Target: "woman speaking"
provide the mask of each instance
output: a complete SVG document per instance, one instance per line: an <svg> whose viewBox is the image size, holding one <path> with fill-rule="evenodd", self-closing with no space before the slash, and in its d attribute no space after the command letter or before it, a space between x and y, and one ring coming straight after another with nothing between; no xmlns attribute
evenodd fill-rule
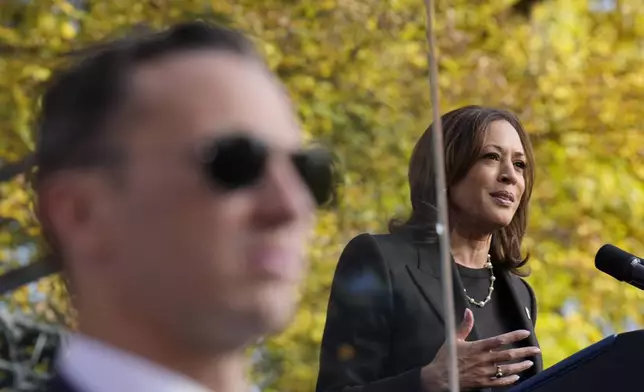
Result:
<svg viewBox="0 0 644 392"><path fill-rule="evenodd" d="M542 361L534 331L537 313L536 299L530 287L522 278L528 258L521 255L521 245L528 219L528 207L534 179L534 159L530 141L518 118L510 112L468 105L443 115L451 252L453 263L455 311L460 324L457 328L457 347L460 385L463 390L502 391L542 370ZM436 231L436 193L432 159L431 126L420 138L411 157L409 172L412 213L406 222L392 222L389 235L362 234L351 240L342 253L334 276L322 342L317 392L438 392L448 389L447 349L444 345L446 335L444 323L439 250Z"/></svg>

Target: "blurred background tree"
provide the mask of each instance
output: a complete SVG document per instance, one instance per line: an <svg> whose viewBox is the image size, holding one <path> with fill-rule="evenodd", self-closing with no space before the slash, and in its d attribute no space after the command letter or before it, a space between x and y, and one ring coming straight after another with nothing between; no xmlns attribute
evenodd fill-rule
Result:
<svg viewBox="0 0 644 392"><path fill-rule="evenodd" d="M83 0L6 0L0 4L0 267L5 271L39 258L41 249L37 226L30 213L31 196L26 177L19 174L33 146L31 131L39 93L54 67L64 60L63 54L93 41L125 33L138 24L158 28L182 20L198 18L217 20L242 29L254 36L271 66L284 80L297 104L308 136L332 146L340 159L344 183L337 207L320 213L317 234L311 247L312 270L302 292L302 306L293 325L283 335L265 341L253 351L258 383L267 391L312 391L317 371L317 358L330 284L339 253L350 238L364 231L383 232L388 219L408 212L407 161L413 145L430 122L431 110L428 100L424 8L421 0L264 0L151 0L138 2ZM530 226L524 247L530 252L533 275L529 278L540 300L538 333L548 366L610 333L635 329L643 323L640 292L597 273L593 267L594 252L607 241L637 253L644 253L644 109L644 13L639 0L438 0L437 5L437 32L440 57L441 110L446 111L469 103L505 107L519 113L535 144L538 166ZM68 322L70 313L59 280L51 278L18 290L4 299L4 305L56 322Z"/></svg>

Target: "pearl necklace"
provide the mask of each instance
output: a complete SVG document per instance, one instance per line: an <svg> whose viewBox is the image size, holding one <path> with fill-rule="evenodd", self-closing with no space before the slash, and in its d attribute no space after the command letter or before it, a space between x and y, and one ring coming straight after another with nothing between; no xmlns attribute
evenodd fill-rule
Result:
<svg viewBox="0 0 644 392"><path fill-rule="evenodd" d="M468 295L466 290L464 287L464 292L465 296L470 303L479 307L482 308L491 300L491 297L494 290L494 283L496 279L493 270L493 266L491 262L491 257L488 253L487 260L484 267L489 269L490 273L490 284L486 298L482 301L478 301Z"/></svg>

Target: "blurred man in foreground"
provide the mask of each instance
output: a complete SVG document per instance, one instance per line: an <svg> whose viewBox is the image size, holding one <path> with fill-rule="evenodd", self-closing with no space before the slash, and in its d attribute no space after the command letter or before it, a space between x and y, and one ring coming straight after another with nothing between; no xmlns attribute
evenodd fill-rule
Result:
<svg viewBox="0 0 644 392"><path fill-rule="evenodd" d="M314 183L326 162L301 149L300 127L285 91L241 34L218 26L190 22L159 33L107 43L55 78L43 98L37 141L35 187L38 198L37 211L44 230L68 280L73 303L78 313L79 332L73 335L57 361L57 376L48 391L104 392L249 391L244 348L262 336L282 330L294 314L296 289L305 271L304 246L311 227L316 198L320 199L320 186Z"/></svg>

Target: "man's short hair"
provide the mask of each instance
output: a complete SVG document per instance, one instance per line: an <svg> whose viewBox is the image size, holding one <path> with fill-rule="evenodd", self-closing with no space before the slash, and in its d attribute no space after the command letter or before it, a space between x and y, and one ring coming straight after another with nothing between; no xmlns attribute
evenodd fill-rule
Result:
<svg viewBox="0 0 644 392"><path fill-rule="evenodd" d="M43 96L35 135L36 145L33 162L36 170L32 179L32 185L37 197L41 189L43 182L62 170L107 164L109 156L109 121L121 108L126 96L128 78L136 67L168 55L194 50L210 50L226 52L259 60L253 45L242 33L219 25L202 22L190 22L176 25L164 31L139 34L96 46L79 52L80 58L72 66L54 75ZM60 255L55 237L48 227L46 217L39 216L45 238L52 249L52 259L60 268Z"/></svg>

